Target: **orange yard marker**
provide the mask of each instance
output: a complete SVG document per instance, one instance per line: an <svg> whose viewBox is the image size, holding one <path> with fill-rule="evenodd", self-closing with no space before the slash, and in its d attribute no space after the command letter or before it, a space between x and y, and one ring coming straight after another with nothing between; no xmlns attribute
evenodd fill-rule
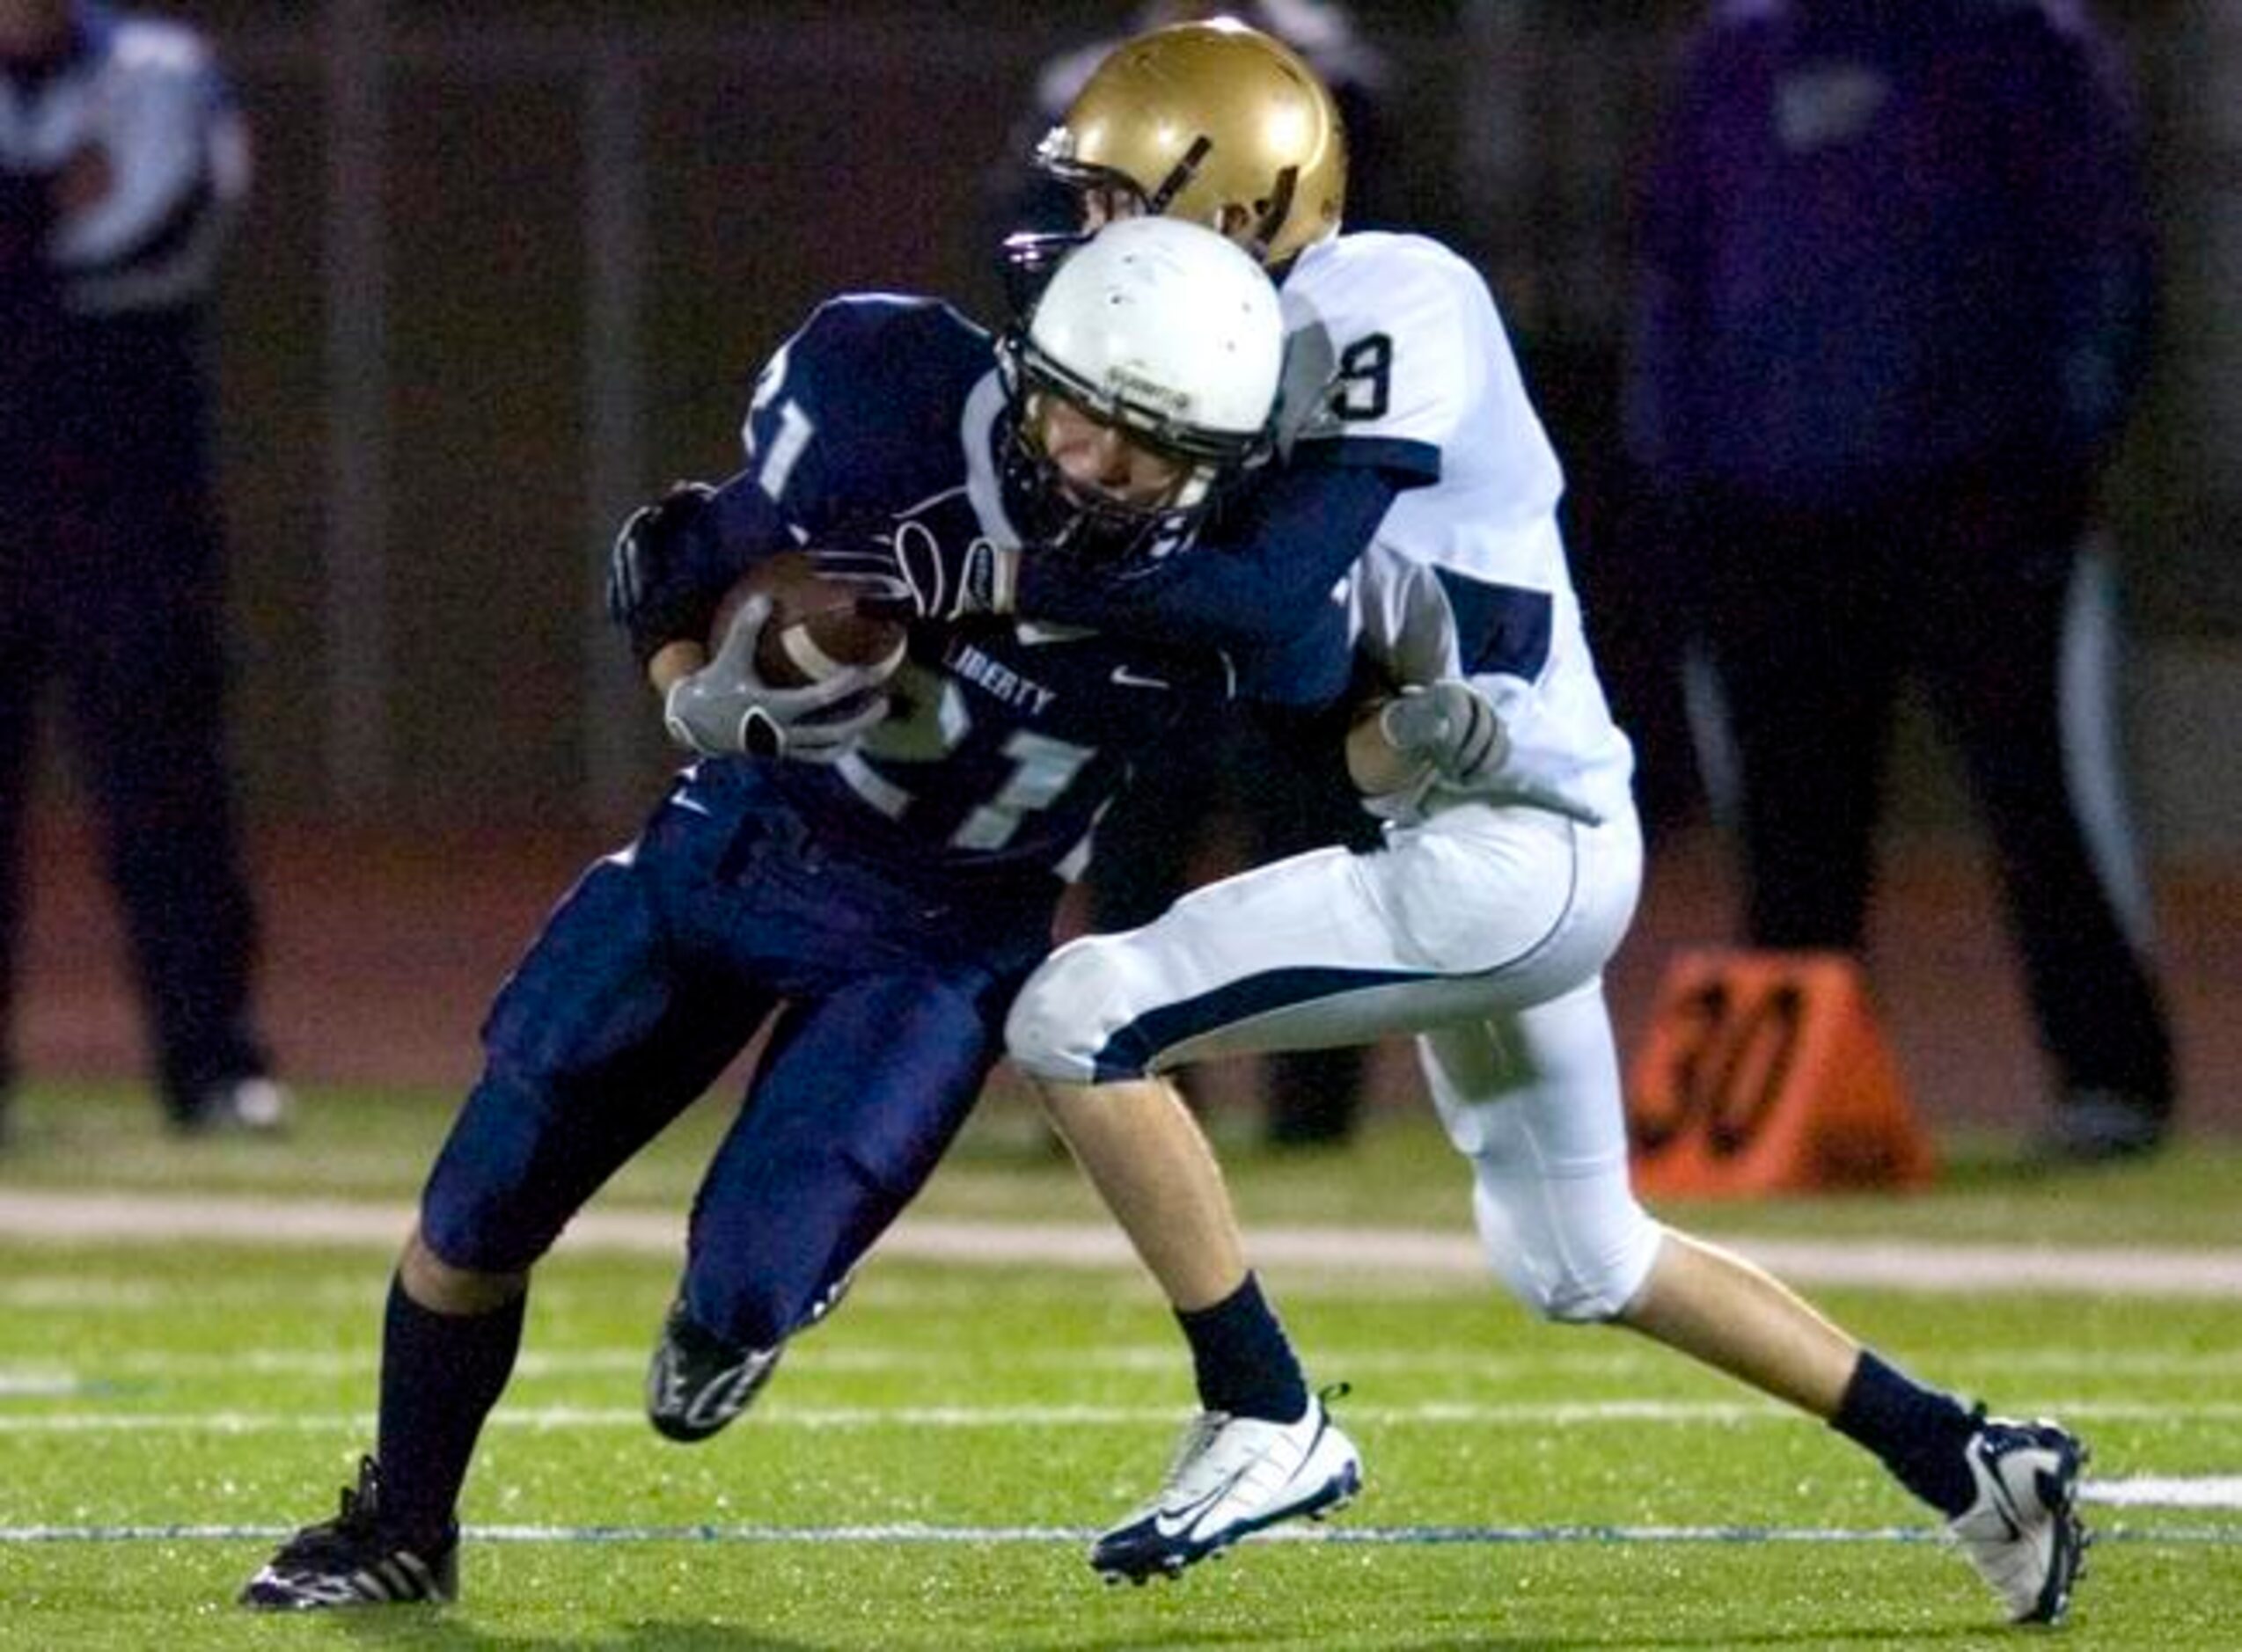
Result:
<svg viewBox="0 0 2242 1652"><path fill-rule="evenodd" d="M1630 1131L1637 1188L1649 1196L1738 1196L1843 1188L1922 1187L1936 1175L1935 1153L1904 1093L1856 960L1843 953L1693 949L1677 954L1660 985L1647 1038L1628 1072Z"/></svg>

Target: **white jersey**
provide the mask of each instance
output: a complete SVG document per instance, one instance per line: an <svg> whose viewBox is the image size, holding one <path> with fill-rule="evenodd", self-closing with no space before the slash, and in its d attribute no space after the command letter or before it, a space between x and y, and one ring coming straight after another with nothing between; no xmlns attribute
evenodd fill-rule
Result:
<svg viewBox="0 0 2242 1652"><path fill-rule="evenodd" d="M1458 255L1421 236L1375 232L1344 235L1306 250L1280 289L1301 362L1337 371L1337 392L1292 439L1297 451L1326 442L1418 466L1429 482L1400 494L1347 583L1355 646L1398 684L1465 676L1490 698L1509 733L1510 755L1477 795L1557 809L1590 821L1628 808L1632 748L1613 721L1587 647L1557 518L1564 474L1529 398L1487 284ZM1441 805L1447 793L1407 802Z"/></svg>
<svg viewBox="0 0 2242 1652"><path fill-rule="evenodd" d="M1604 1319L1621 1312L1651 1272L1661 1232L1631 1194L1620 1075L1601 977L1635 910L1643 850L1630 793L1631 749L1612 721L1586 644L1556 516L1563 480L1484 284L1463 260L1421 237L1361 233L1309 248L1281 286L1306 384L1335 368L1337 392L1292 437L1295 464L1374 462L1423 479L1396 499L1344 585L1357 647L1400 685L1462 676L1487 694L1504 719L1512 749L1499 771L1470 794L1444 790L1387 800L1392 822L1377 852L1319 850L1229 877L1184 895L1149 925L1071 940L1042 965L1016 998L1007 1027L1008 1055L1032 1077L1077 1083L1132 1078L1220 1056L1362 1043L1395 1033L1415 1033L1430 1098L1474 1172L1474 1208L1491 1264L1521 1299L1559 1319Z"/></svg>

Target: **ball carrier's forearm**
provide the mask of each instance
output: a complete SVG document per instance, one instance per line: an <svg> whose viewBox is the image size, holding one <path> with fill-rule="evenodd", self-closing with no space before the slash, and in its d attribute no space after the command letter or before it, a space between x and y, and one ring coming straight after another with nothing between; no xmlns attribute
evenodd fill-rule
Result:
<svg viewBox="0 0 2242 1652"><path fill-rule="evenodd" d="M1224 1177L1199 1125L1171 1083L1154 1078L1093 1085L1044 1079L1037 1081L1048 1115L1096 1191L1176 1309L1187 1313L1213 1305L1234 1294L1247 1278L1242 1246Z"/></svg>

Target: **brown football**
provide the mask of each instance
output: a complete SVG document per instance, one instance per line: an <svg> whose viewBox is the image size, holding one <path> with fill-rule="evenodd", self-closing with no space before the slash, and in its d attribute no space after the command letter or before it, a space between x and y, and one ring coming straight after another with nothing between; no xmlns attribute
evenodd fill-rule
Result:
<svg viewBox="0 0 2242 1652"><path fill-rule="evenodd" d="M902 663L908 629L899 621L858 614L855 606L856 587L819 574L806 553L789 551L765 559L743 574L720 600L710 629L711 653L720 647L733 617L748 598L759 593L770 596L773 609L761 635L755 666L765 682L775 686L799 686L822 680L846 668L866 667L883 677Z"/></svg>

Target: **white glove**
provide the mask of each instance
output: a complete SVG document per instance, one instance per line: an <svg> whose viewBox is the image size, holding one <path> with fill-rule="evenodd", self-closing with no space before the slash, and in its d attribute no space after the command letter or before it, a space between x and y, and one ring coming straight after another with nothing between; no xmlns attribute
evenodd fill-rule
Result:
<svg viewBox="0 0 2242 1652"><path fill-rule="evenodd" d="M1509 753L1509 739L1498 714L1480 691L1461 679L1442 679L1428 685L1406 687L1380 712L1380 730L1386 742L1402 755L1429 764L1440 783L1469 790L1485 783L1503 764Z"/></svg>
<svg viewBox="0 0 2242 1652"><path fill-rule="evenodd" d="M700 756L785 757L812 763L836 762L864 732L882 720L888 708L881 677L868 667L847 667L805 687L766 684L757 672L754 657L773 604L767 594L748 598L732 619L716 654L707 665L671 683L664 698L664 725L675 743Z"/></svg>
<svg viewBox="0 0 2242 1652"><path fill-rule="evenodd" d="M940 542L924 524L914 520L900 523L886 536L875 534L838 545L811 547L810 554L820 574L864 587L857 610L869 616L909 621L918 619L948 622L983 615L1002 615L1013 612L1020 552L978 536L963 544Z"/></svg>

